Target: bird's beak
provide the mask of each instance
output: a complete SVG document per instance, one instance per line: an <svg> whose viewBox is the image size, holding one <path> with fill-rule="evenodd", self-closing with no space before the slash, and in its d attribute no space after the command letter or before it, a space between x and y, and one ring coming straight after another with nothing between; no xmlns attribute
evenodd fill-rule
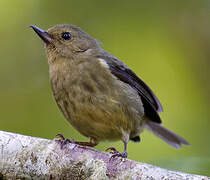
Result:
<svg viewBox="0 0 210 180"><path fill-rule="evenodd" d="M48 33L40 28L33 25L29 26L32 28L33 28L33 29L43 41L47 44L51 43L52 39Z"/></svg>

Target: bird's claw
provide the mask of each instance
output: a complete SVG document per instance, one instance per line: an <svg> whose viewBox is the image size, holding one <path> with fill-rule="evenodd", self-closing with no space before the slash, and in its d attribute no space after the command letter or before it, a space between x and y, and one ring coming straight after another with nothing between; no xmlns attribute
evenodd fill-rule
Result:
<svg viewBox="0 0 210 180"><path fill-rule="evenodd" d="M111 159L117 157L127 158L127 152L122 152L122 153L118 151L117 151L113 153L112 154Z"/></svg>
<svg viewBox="0 0 210 180"><path fill-rule="evenodd" d="M60 134L56 134L55 139L56 137L55 141L59 143L61 148L62 150L66 144L69 143L75 142L73 141L75 140L72 141L64 137L63 135L59 133Z"/></svg>
<svg viewBox="0 0 210 180"><path fill-rule="evenodd" d="M59 140L64 140L65 138L62 134L58 133L59 134L56 134L55 138L59 138Z"/></svg>
<svg viewBox="0 0 210 180"><path fill-rule="evenodd" d="M112 159L116 157L128 158L127 157L127 152L126 151L121 153L122 152L117 151L116 148L112 147L110 147L106 149L106 151L110 150L112 152L110 152L112 155L110 159Z"/></svg>
<svg viewBox="0 0 210 180"><path fill-rule="evenodd" d="M106 151L110 151L108 150L112 151L109 153L115 154L113 153L118 152L115 147L110 147L105 150Z"/></svg>

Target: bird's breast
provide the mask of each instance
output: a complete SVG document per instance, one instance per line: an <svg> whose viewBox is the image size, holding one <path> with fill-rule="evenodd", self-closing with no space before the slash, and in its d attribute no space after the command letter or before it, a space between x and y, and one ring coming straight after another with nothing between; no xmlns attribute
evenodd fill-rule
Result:
<svg viewBox="0 0 210 180"><path fill-rule="evenodd" d="M134 119L138 116L138 112L127 105L131 102L126 102L128 98L127 97L125 87L119 85L116 80L108 70L103 67L100 63L96 62L93 64L89 62L84 62L78 65L65 65L65 67L61 69L57 67L51 70L51 83L53 94L58 105L60 109L68 121L81 133L86 136L101 140L106 139L120 139L122 135L123 131L131 131L133 127L134 123Z"/></svg>

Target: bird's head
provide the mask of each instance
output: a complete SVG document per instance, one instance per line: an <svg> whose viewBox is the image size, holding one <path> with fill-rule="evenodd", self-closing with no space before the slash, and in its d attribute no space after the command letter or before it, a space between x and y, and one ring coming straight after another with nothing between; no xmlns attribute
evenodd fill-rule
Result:
<svg viewBox="0 0 210 180"><path fill-rule="evenodd" d="M92 50L97 49L99 48L97 40L92 38L78 27L73 25L67 24L63 24L61 25L57 25L45 31L35 26L30 26L38 35L44 42L48 58L56 58L63 57L72 58L83 55L85 52L86 54L88 50Z"/></svg>

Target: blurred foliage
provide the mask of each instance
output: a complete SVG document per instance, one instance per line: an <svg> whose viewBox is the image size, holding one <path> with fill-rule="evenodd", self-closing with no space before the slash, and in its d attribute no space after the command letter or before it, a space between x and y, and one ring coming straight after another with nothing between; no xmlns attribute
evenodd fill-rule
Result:
<svg viewBox="0 0 210 180"><path fill-rule="evenodd" d="M1 130L9 131L52 139L58 132L62 132L66 137L82 140L87 140L73 129L63 117L53 99L48 78L48 67L42 43L40 40L28 26L33 24L46 29L56 24L69 23L77 25L104 44L103 48L118 57L136 72L154 91L162 103L165 111L161 115L164 125L186 138L192 145L177 151L147 132L142 133L142 140L141 144L129 143L128 148L129 158L139 161L151 163L162 167L194 173L199 173L210 176L210 142L208 138L210 134L210 85L209 81L210 73L210 2L206 0L169 1L165 0L158 1L152 0L146 1L138 0L128 1L112 0L73 1L33 0L29 1L23 0L1 0L0 13L0 50L0 112ZM122 142L102 142L96 149L103 150L107 147L112 146L122 150Z"/></svg>

